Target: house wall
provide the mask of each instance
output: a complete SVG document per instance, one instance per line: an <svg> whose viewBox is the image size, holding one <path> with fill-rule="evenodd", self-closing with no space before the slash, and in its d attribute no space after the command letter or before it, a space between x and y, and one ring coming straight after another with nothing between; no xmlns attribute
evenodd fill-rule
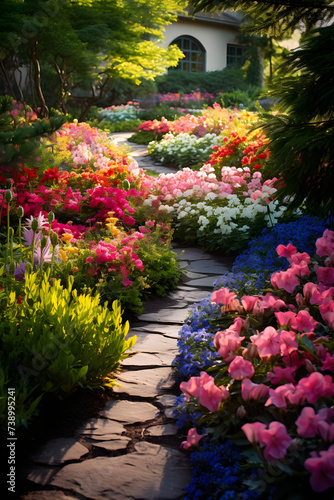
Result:
<svg viewBox="0 0 334 500"><path fill-rule="evenodd" d="M206 51L206 58L205 71L211 71L220 70L226 67L226 60L227 44L238 44L236 37L238 30L234 27L219 23L198 21L189 19L179 18L178 22L167 26L165 30L165 38L163 46L168 47L173 40L178 37L184 35L192 36L202 44Z"/></svg>

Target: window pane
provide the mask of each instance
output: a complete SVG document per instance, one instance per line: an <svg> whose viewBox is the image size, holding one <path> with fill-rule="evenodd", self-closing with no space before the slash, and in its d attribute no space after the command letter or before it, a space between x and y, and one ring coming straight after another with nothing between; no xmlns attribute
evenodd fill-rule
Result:
<svg viewBox="0 0 334 500"><path fill-rule="evenodd" d="M183 41L183 49L189 50L190 48L190 42L189 40L184 38Z"/></svg>

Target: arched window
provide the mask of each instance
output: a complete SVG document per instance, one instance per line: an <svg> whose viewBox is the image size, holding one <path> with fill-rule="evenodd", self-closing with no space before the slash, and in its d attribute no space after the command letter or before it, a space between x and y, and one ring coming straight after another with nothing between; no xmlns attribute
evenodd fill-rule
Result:
<svg viewBox="0 0 334 500"><path fill-rule="evenodd" d="M180 36L170 43L173 45L177 45L183 53L184 53L185 57L179 61L177 68L169 68L172 69L190 72L198 72L205 71L205 50L201 43L193 37L189 36Z"/></svg>

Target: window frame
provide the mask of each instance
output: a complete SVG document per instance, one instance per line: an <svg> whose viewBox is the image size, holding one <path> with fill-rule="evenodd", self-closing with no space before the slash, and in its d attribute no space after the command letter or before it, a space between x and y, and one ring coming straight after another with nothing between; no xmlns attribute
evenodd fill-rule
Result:
<svg viewBox="0 0 334 500"><path fill-rule="evenodd" d="M183 71L189 73L206 72L206 51L204 47L199 40L189 35L180 35L173 40L169 45L177 45L184 54L185 56L184 58L179 60L177 67L169 68L170 70ZM200 54L202 61L192 60L192 55ZM201 69L197 69L194 71L192 71L192 66L197 67L201 66ZM184 47L186 41L189 43L189 48ZM198 48L194 49L192 45L193 44ZM190 65L187 67L190 69L185 69L186 65ZM180 45L176 42L180 41Z"/></svg>

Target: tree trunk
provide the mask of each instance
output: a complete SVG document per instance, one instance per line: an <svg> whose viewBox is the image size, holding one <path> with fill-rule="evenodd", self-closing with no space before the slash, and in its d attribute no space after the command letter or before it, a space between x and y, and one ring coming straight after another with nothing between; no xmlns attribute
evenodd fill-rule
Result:
<svg viewBox="0 0 334 500"><path fill-rule="evenodd" d="M79 122L81 122L85 121L88 113L91 107L97 102L104 96L104 90L106 86L106 85L109 81L109 77L107 77L104 83L100 87L98 95L95 95L94 88L91 84L92 96L93 97L87 98L86 103L86 107L83 109L79 118Z"/></svg>
<svg viewBox="0 0 334 500"><path fill-rule="evenodd" d="M62 68L59 67L57 60L58 56L56 55L54 58L54 64L59 78L60 84L60 103L63 114L67 114L66 102L66 98L68 94L68 78L66 74L66 59L64 58L63 57Z"/></svg>
<svg viewBox="0 0 334 500"><path fill-rule="evenodd" d="M40 66L39 62L37 58L38 52L38 47L37 49L38 42L34 40L32 50L32 60L34 67L34 80L37 93L39 99L41 103L41 110L39 114L41 118L48 118L49 114L49 111L45 101L41 86L41 77Z"/></svg>
<svg viewBox="0 0 334 500"><path fill-rule="evenodd" d="M13 98L16 99L16 98L13 87L11 82L6 68L3 63L3 61L0 57L0 63L2 71L10 93Z"/></svg>

